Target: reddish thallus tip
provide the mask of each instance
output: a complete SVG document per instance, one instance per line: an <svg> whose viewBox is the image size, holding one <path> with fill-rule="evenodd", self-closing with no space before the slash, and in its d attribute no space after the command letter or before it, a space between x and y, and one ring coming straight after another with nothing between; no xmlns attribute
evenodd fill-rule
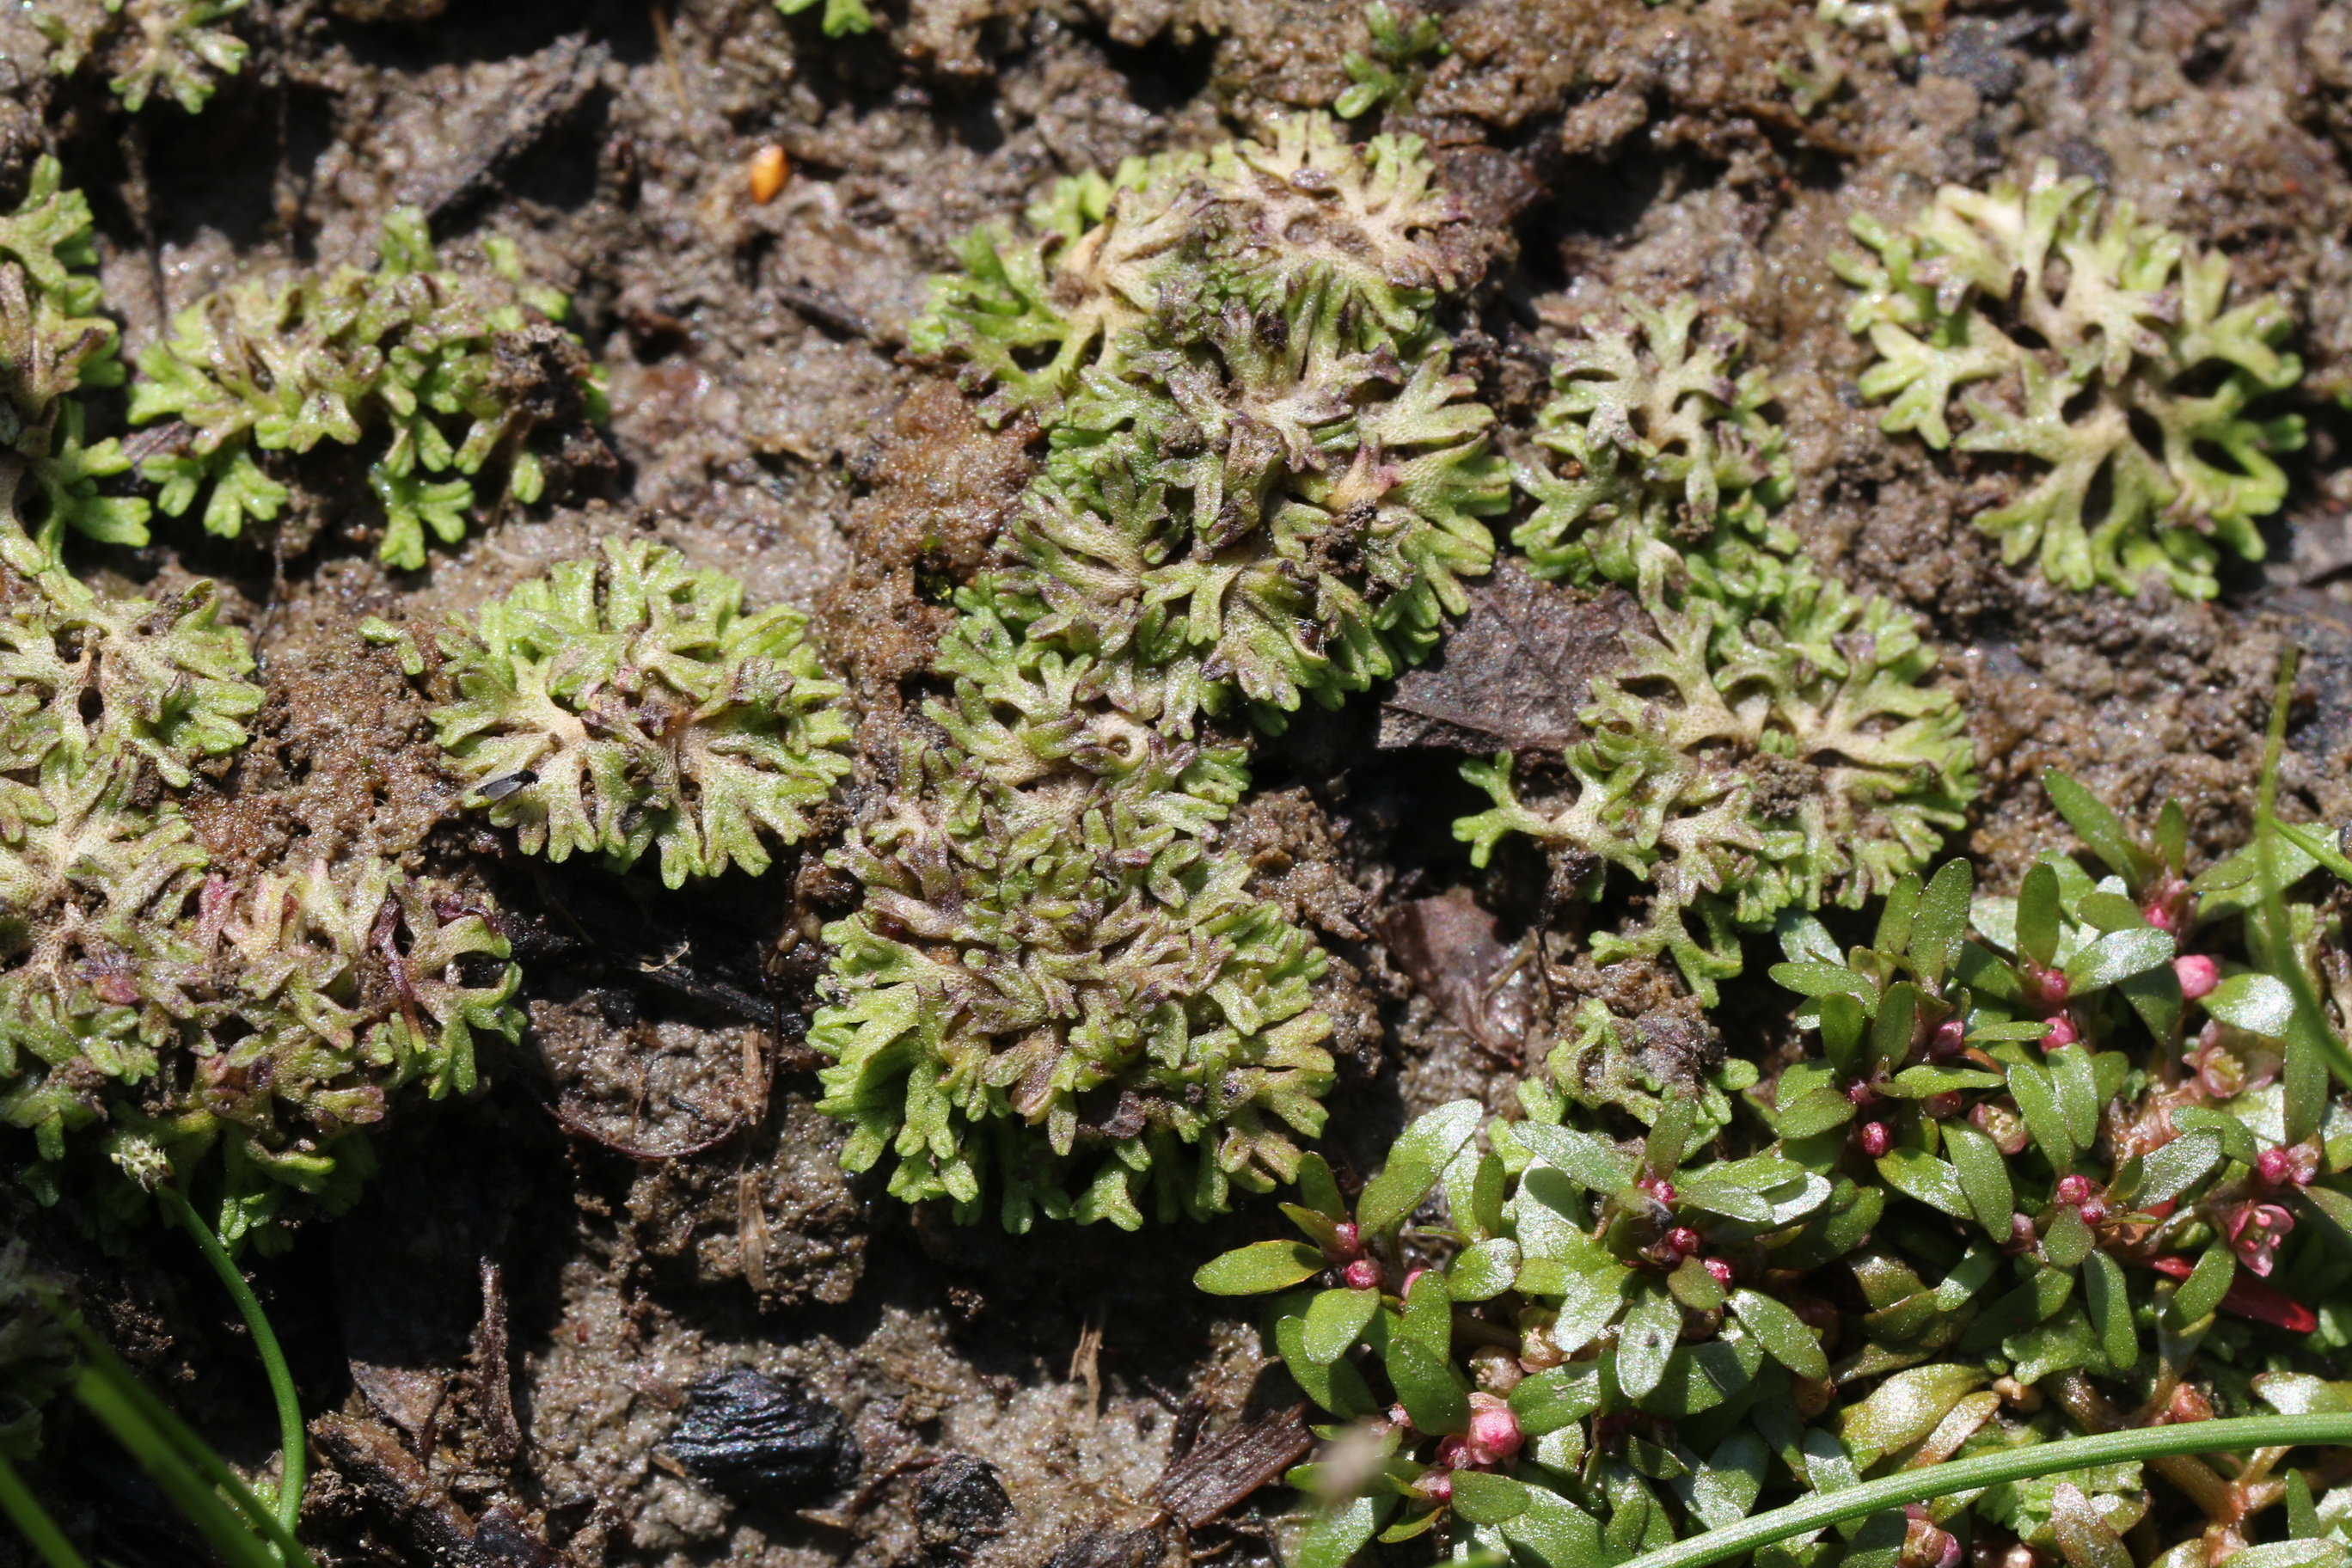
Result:
<svg viewBox="0 0 2352 1568"><path fill-rule="evenodd" d="M2270 1324L2294 1333L2314 1332L2318 1325L2315 1313L2272 1287L2241 1274L2237 1276L2219 1304L2219 1310ZM2174 1254L2147 1259L2149 1268L2176 1279L2186 1279L2194 1270L2192 1260Z"/></svg>

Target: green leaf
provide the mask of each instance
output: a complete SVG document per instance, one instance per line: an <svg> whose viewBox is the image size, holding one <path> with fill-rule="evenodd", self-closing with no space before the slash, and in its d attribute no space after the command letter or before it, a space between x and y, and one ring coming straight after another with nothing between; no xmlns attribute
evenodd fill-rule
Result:
<svg viewBox="0 0 2352 1568"><path fill-rule="evenodd" d="M2042 1067L2028 1063L2012 1065L2005 1077L2033 1141L2060 1174L2072 1173L2075 1150L2050 1070Z"/></svg>
<svg viewBox="0 0 2352 1568"><path fill-rule="evenodd" d="M1877 1457L1904 1448L1927 1436L1958 1400L1984 1384L1989 1376L1980 1368L1953 1363L1941 1363L1902 1370L1890 1375L1864 1402L1845 1408L1839 1416L1839 1435L1859 1468L1865 1469Z"/></svg>
<svg viewBox="0 0 2352 1568"><path fill-rule="evenodd" d="M2325 1534L2307 1480L2302 1471L2290 1468L2287 1473L2286 1503L2290 1538L2295 1540L2317 1540Z"/></svg>
<svg viewBox="0 0 2352 1568"><path fill-rule="evenodd" d="M1996 1088L2003 1085L2002 1076L1979 1069L1954 1068L1922 1064L1905 1068L1895 1076L1887 1089L1895 1098L1924 1099L1951 1091Z"/></svg>
<svg viewBox="0 0 2352 1568"><path fill-rule="evenodd" d="M2252 1380L2253 1392L2281 1415L2334 1414L2352 1413L2352 1383L2332 1381L2305 1373L2275 1372L2260 1374Z"/></svg>
<svg viewBox="0 0 2352 1568"><path fill-rule="evenodd" d="M2315 825L2273 822L2277 836L2300 851L2313 862L2343 880L2352 881L2352 861L2340 851L2336 836ZM2293 879L2286 875L2287 866L2282 864L2282 886Z"/></svg>
<svg viewBox="0 0 2352 1568"><path fill-rule="evenodd" d="M1433 1352L1418 1340L1399 1335L1391 1340L1385 1360L1391 1381L1414 1426L1423 1432L1459 1435L1468 1431L1469 1411L1466 1390L1460 1374L1446 1357Z"/></svg>
<svg viewBox="0 0 2352 1568"><path fill-rule="evenodd" d="M2042 781L2049 799L2090 850L2123 879L2128 888L2137 890L2152 879L2159 868L2152 856L2143 848L2116 815L2077 781L2053 767L2043 771Z"/></svg>
<svg viewBox="0 0 2352 1568"><path fill-rule="evenodd" d="M2180 1133L2209 1132L2218 1139L2224 1155L2252 1166L2258 1160L2261 1146L2242 1120L2227 1111L2209 1106L2186 1105L2174 1107L2169 1113L2175 1129Z"/></svg>
<svg viewBox="0 0 2352 1568"><path fill-rule="evenodd" d="M1741 1427L1723 1439L1685 1488L1680 1488L1694 1513L1710 1529L1721 1529L1748 1516L1760 1494L1770 1454L1762 1438L1750 1428Z"/></svg>
<svg viewBox="0 0 2352 1568"><path fill-rule="evenodd" d="M1597 1363L1582 1363L1554 1368L1525 1377L1513 1389L1507 1401L1527 1436L1540 1436L1573 1424L1601 1408L1602 1394Z"/></svg>
<svg viewBox="0 0 2352 1568"><path fill-rule="evenodd" d="M1775 963L1769 972L1771 978L1785 988L1814 1000L1835 994L1851 995L1867 1008L1877 1001L1877 989L1862 975L1843 965L1813 962Z"/></svg>
<svg viewBox="0 0 2352 1568"><path fill-rule="evenodd" d="M1943 978L1956 961L1966 935L1973 888L1971 870L1966 861L1955 859L1939 868L1924 890L1907 949L1915 970L1931 989L1940 990Z"/></svg>
<svg viewBox="0 0 2352 1568"><path fill-rule="evenodd" d="M2222 1142L2219 1132L2210 1131L2189 1131L2143 1157L2140 1181L2132 1192L2130 1201L2136 1208L2147 1208L2180 1195L2209 1173L2222 1159Z"/></svg>
<svg viewBox="0 0 2352 1568"><path fill-rule="evenodd" d="M2070 1568L2136 1568L2131 1552L2077 1486L2068 1480L2057 1484L2051 1510L2051 1522L2060 1551Z"/></svg>
<svg viewBox="0 0 2352 1568"><path fill-rule="evenodd" d="M1453 1509L1463 1519L1474 1524L1500 1525L1525 1513L1529 1506L1531 1489L1517 1479L1463 1468L1453 1472Z"/></svg>
<svg viewBox="0 0 2352 1568"><path fill-rule="evenodd" d="M1793 1104L1778 1107L1776 1129L1782 1139L1793 1142L1811 1137L1851 1121L1857 1111L1849 1099L1843 1094L1830 1089L1820 1089L1800 1096Z"/></svg>
<svg viewBox="0 0 2352 1568"><path fill-rule="evenodd" d="M1610 1568L1612 1561L1604 1552L1600 1524L1590 1515L1547 1489L1531 1489L1527 1510L1499 1526L1503 1535L1516 1549L1532 1554L1540 1568Z"/></svg>
<svg viewBox="0 0 2352 1568"><path fill-rule="evenodd" d="M2126 1279L2120 1264L2105 1250L2093 1249L2080 1276L2089 1319L2109 1364L2120 1369L2129 1369L2138 1358L2138 1344Z"/></svg>
<svg viewBox="0 0 2352 1568"><path fill-rule="evenodd" d="M2062 1205L2056 1210L2042 1240L2043 1255L2053 1268L2063 1269L2076 1269L2095 1246L2095 1237L2078 1209Z"/></svg>
<svg viewBox="0 0 2352 1568"><path fill-rule="evenodd" d="M1344 1568L1366 1545L1396 1508L1399 1499L1386 1493L1356 1497L1325 1513L1311 1525L1300 1541L1297 1556L1299 1568Z"/></svg>
<svg viewBox="0 0 2352 1568"><path fill-rule="evenodd" d="M1865 1064L1862 1061L1861 1045L1866 1032L1867 1014L1865 1004L1848 994L1835 994L1822 999L1820 1009L1820 1028L1825 1055L1839 1075L1849 1078L1863 1075Z"/></svg>
<svg viewBox="0 0 2352 1568"><path fill-rule="evenodd" d="M2046 860L2031 867L2021 883L2015 915L2017 952L2045 970L2054 963L2060 935L2062 911L2058 878L2054 869Z"/></svg>
<svg viewBox="0 0 2352 1568"><path fill-rule="evenodd" d="M2079 902L2074 912L2080 921L2101 931L2147 928L2149 923L2137 905L2120 894L2102 889L2084 896Z"/></svg>
<svg viewBox="0 0 2352 1568"><path fill-rule="evenodd" d="M2175 1292L2170 1310L2171 1327L2179 1331L2213 1314L2234 1279L2236 1261L2227 1245L2217 1243L2207 1247L2189 1277L2181 1282Z"/></svg>
<svg viewBox="0 0 2352 1568"><path fill-rule="evenodd" d="M2210 1015L2238 1028L2273 1039L2284 1039L2294 1016L2294 995L2284 982L2270 974L2248 971L2224 978L2201 1003Z"/></svg>
<svg viewBox="0 0 2352 1568"><path fill-rule="evenodd" d="M2064 971L2074 995L2114 984L2125 979L2169 963L2175 954L2175 942L2170 933L2152 928L2110 931L2078 951L2065 963Z"/></svg>
<svg viewBox="0 0 2352 1568"><path fill-rule="evenodd" d="M1697 1257L1685 1257L1669 1275L1667 1280L1668 1289L1681 1304L1694 1311L1707 1311L1722 1306L1727 1299L1723 1288Z"/></svg>
<svg viewBox="0 0 2352 1568"><path fill-rule="evenodd" d="M1644 1280L1639 1286L1621 1328L1618 1342L1617 1372L1619 1384L1627 1395L1637 1402L1658 1385L1680 1335L1683 1310L1670 1294L1654 1282Z"/></svg>
<svg viewBox="0 0 2352 1568"><path fill-rule="evenodd" d="M1333 1222L1345 1221L1349 1217L1347 1206L1329 1165L1321 1153L1311 1151L1300 1156L1297 1184L1299 1194L1307 1207Z"/></svg>
<svg viewBox="0 0 2352 1568"><path fill-rule="evenodd" d="M2089 1149L2097 1136L2104 1097L2099 1090L2095 1069L2088 1048L2077 1043L2049 1053L2044 1061L2050 1072L2060 1113L2063 1116L2069 1139L2077 1149Z"/></svg>
<svg viewBox="0 0 2352 1568"><path fill-rule="evenodd" d="M1632 1185L1640 1166L1636 1158L1594 1136L1570 1129L1533 1122L1515 1123L1512 1132L1531 1152L1589 1191L1610 1196Z"/></svg>
<svg viewBox="0 0 2352 1568"><path fill-rule="evenodd" d="M1334 1289L1316 1292L1307 1310L1300 1350L1307 1362L1326 1366L1344 1355L1357 1342L1381 1306L1380 1292L1374 1289Z"/></svg>
<svg viewBox="0 0 2352 1568"><path fill-rule="evenodd" d="M1194 1275L1194 1286L1207 1293L1230 1296L1256 1294L1286 1289L1322 1271L1328 1264L1318 1250L1301 1242L1269 1240L1232 1250L1204 1264Z"/></svg>
<svg viewBox="0 0 2352 1568"><path fill-rule="evenodd" d="M1743 1288L1731 1293L1731 1312L1773 1358L1800 1377L1817 1380L1829 1376L1829 1364L1815 1332L1783 1302L1753 1289Z"/></svg>
<svg viewBox="0 0 2352 1568"><path fill-rule="evenodd" d="M1917 985L1906 981L1890 985L1881 1002L1871 1029L1871 1049L1874 1067L1886 1071L1909 1055L1918 1017L1921 997Z"/></svg>
<svg viewBox="0 0 2352 1568"><path fill-rule="evenodd" d="M1403 1331L1433 1353L1443 1358L1450 1353L1453 1330L1451 1297L1448 1279L1440 1269L1424 1270L1406 1296L1402 1319Z"/></svg>
<svg viewBox="0 0 2352 1568"><path fill-rule="evenodd" d="M2186 1005L2176 970L2167 963L2119 980L2116 987L2158 1040L2170 1041L2178 1038Z"/></svg>
<svg viewBox="0 0 2352 1568"><path fill-rule="evenodd" d="M1521 1253L1517 1242L1498 1236L1465 1247L1453 1261L1446 1271L1446 1285L1454 1300L1471 1302L1487 1300L1511 1288L1521 1267Z"/></svg>
<svg viewBox="0 0 2352 1568"><path fill-rule="evenodd" d="M2004 1158L1990 1137L1966 1122L1953 1121L1943 1124L1942 1136L1959 1184L1977 1223L1998 1240L2007 1240L2015 1206L2013 1187Z"/></svg>
<svg viewBox="0 0 2352 1568"><path fill-rule="evenodd" d="M1953 1167L1916 1149L1894 1149L1875 1162L1878 1172L1891 1187L1916 1200L1965 1221L1976 1217Z"/></svg>
<svg viewBox="0 0 2352 1568"><path fill-rule="evenodd" d="M1366 1240L1392 1233L1412 1214L1435 1185L1447 1163L1475 1132L1486 1114L1480 1102L1463 1099L1440 1107L1414 1121L1391 1147L1385 1168L1365 1188L1358 1200L1358 1225ZM1517 1130L1524 1140L1529 1129L1524 1125Z"/></svg>
<svg viewBox="0 0 2352 1568"><path fill-rule="evenodd" d="M1344 1359L1320 1365L1307 1358L1303 1344L1306 1320L1303 1310L1279 1314L1273 1324L1276 1346L1292 1377L1318 1406L1348 1419L1369 1414L1381 1407L1353 1363Z"/></svg>

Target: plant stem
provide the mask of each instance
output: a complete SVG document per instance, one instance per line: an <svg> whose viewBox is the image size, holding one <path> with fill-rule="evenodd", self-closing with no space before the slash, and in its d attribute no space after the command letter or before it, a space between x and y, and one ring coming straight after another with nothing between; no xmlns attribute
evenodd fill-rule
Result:
<svg viewBox="0 0 2352 1568"><path fill-rule="evenodd" d="M86 1563L5 1459L0 1458L0 1510L16 1527L40 1560L56 1568L86 1568Z"/></svg>
<svg viewBox="0 0 2352 1568"><path fill-rule="evenodd" d="M1744 1556L1759 1548L1885 1510L1994 1485L2101 1464L2148 1460L2170 1455L2243 1451L2271 1446L2352 1444L2352 1414L2336 1414L2241 1417L2105 1433L2024 1447L1906 1471L1801 1501L1683 1541L1635 1558L1624 1568L1698 1568Z"/></svg>
<svg viewBox="0 0 2352 1568"><path fill-rule="evenodd" d="M281 1463L276 1499L276 1515L287 1536L293 1536L299 1519L307 1454L305 1428L290 1372L275 1334L257 1297L216 1235L176 1188L165 1184L157 1190L164 1207L196 1243L237 1306L244 1318L270 1383L281 1431Z"/></svg>

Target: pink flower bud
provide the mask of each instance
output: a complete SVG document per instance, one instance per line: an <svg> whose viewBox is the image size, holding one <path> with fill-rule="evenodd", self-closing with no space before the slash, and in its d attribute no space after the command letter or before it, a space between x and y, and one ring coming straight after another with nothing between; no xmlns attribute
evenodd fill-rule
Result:
<svg viewBox="0 0 2352 1568"><path fill-rule="evenodd" d="M1937 1026L1928 1043L1927 1053L1930 1058L1939 1059L1958 1056L1966 1047L1966 1026L1961 1019L1956 1016L1945 1020Z"/></svg>
<svg viewBox="0 0 2352 1568"><path fill-rule="evenodd" d="M2038 1237L2032 1220L2022 1213L2012 1213L2011 1224L2011 1238L2006 1249L2012 1253L2031 1250L2038 1244Z"/></svg>
<svg viewBox="0 0 2352 1568"><path fill-rule="evenodd" d="M2040 1043L2045 1051L2052 1051L2078 1041L2079 1034L2069 1019L2062 1015L2049 1019L2049 1028Z"/></svg>
<svg viewBox="0 0 2352 1568"><path fill-rule="evenodd" d="M1858 1108L1864 1108L1876 1102L1880 1097L1874 1086L1866 1080L1856 1079L1846 1087L1845 1093L1850 1102Z"/></svg>
<svg viewBox="0 0 2352 1568"><path fill-rule="evenodd" d="M1474 1393L1469 1395L1471 1413L1467 1449L1478 1463L1489 1466L1517 1453L1523 1438L1516 1415L1506 1401L1491 1394Z"/></svg>
<svg viewBox="0 0 2352 1568"><path fill-rule="evenodd" d="M1412 1426L1411 1416L1401 1402L1391 1405L1387 1415L1387 1419L1391 1426L1401 1430L1410 1430Z"/></svg>
<svg viewBox="0 0 2352 1568"><path fill-rule="evenodd" d="M2071 994L2071 982L2062 970L2043 968L2029 960L2021 960L2019 966L2023 993L2027 1000L2044 1010L2053 1011L2066 1003Z"/></svg>
<svg viewBox="0 0 2352 1568"><path fill-rule="evenodd" d="M2267 1277L2273 1268L2276 1252L2294 1227L2294 1217L2284 1208L2271 1204L2249 1204L2241 1208L2229 1223L2228 1231L2233 1250L2239 1260L2259 1276Z"/></svg>
<svg viewBox="0 0 2352 1568"><path fill-rule="evenodd" d="M1669 1232L1665 1239L1666 1246L1679 1258L1686 1258L1698 1251L1701 1245L1701 1239L1696 1230L1686 1226L1679 1226Z"/></svg>
<svg viewBox="0 0 2352 1568"><path fill-rule="evenodd" d="M1676 1196L1675 1190L1670 1182L1663 1179L1645 1175L1636 1182L1637 1188L1661 1205L1670 1205L1675 1203Z"/></svg>
<svg viewBox="0 0 2352 1568"><path fill-rule="evenodd" d="M2085 1200L2080 1206L2078 1212L2087 1226L2095 1226L2105 1223L2108 1215L2107 1205L2100 1197L2093 1196Z"/></svg>
<svg viewBox="0 0 2352 1568"><path fill-rule="evenodd" d="M1466 1438L1457 1436L1448 1436L1442 1440L1433 1461L1435 1466L1448 1470L1472 1465L1474 1461Z"/></svg>
<svg viewBox="0 0 2352 1568"><path fill-rule="evenodd" d="M2084 1176L2070 1173L2062 1177L2056 1184L2054 1197L2057 1203L2079 1207L2091 1194L2091 1185Z"/></svg>
<svg viewBox="0 0 2352 1568"><path fill-rule="evenodd" d="M2175 958L2173 966L2185 999L2194 1001L2205 997L2216 990L2220 978L2218 963L2209 955L2189 954Z"/></svg>
<svg viewBox="0 0 2352 1568"><path fill-rule="evenodd" d="M1427 1271L1426 1268L1415 1267L1406 1273L1401 1290L1401 1294L1409 1296L1416 1281Z"/></svg>
<svg viewBox="0 0 2352 1568"><path fill-rule="evenodd" d="M1733 1284L1734 1270L1727 1261L1720 1258L1710 1258L1704 1260L1704 1266L1719 1285L1727 1289Z"/></svg>
<svg viewBox="0 0 2352 1568"><path fill-rule="evenodd" d="M2258 1160L2257 1173L2265 1184L2274 1186L2307 1187L2318 1174L2321 1160L2315 1141L2263 1151Z"/></svg>
<svg viewBox="0 0 2352 1568"><path fill-rule="evenodd" d="M1367 1290L1378 1289L1381 1283L1381 1272L1378 1264L1368 1258L1360 1258L1348 1264L1344 1272L1345 1282L1349 1289Z"/></svg>
<svg viewBox="0 0 2352 1568"><path fill-rule="evenodd" d="M1867 1157L1874 1160L1885 1155L1891 1147L1891 1131L1884 1122L1871 1121L1863 1124L1857 1132L1857 1143L1862 1152Z"/></svg>
<svg viewBox="0 0 2352 1568"><path fill-rule="evenodd" d="M1339 1221L1333 1226L1334 1234L1326 1254L1339 1261L1352 1260L1363 1256L1359 1227L1353 1221Z"/></svg>
<svg viewBox="0 0 2352 1568"><path fill-rule="evenodd" d="M1422 1499L1433 1504L1441 1506L1450 1503L1454 1489L1450 1468L1433 1467L1424 1471L1414 1482L1412 1489Z"/></svg>
<svg viewBox="0 0 2352 1568"><path fill-rule="evenodd" d="M1959 1090L1949 1090L1927 1096L1918 1102L1923 1115L1933 1120L1948 1119L1959 1114L1964 1103L1964 1096Z"/></svg>

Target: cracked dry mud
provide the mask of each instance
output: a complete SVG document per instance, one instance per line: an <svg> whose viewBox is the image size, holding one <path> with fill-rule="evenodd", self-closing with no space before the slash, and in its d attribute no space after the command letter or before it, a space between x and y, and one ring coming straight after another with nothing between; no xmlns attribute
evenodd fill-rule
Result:
<svg viewBox="0 0 2352 1568"><path fill-rule="evenodd" d="M189 815L215 861L242 868L368 852L494 889L515 918L531 1028L483 1096L403 1119L362 1207L256 1266L327 1458L306 1503L322 1562L1037 1565L1269 1562L1278 1488L1227 1497L1262 1471L1294 1396L1246 1324L1189 1288L1196 1262L1265 1230L1263 1213L1144 1233L962 1230L841 1175L804 1047L823 925L855 897L814 838L756 880L735 874L688 893L531 859L459 808L419 700L359 621L458 616L607 534L635 530L746 581L748 602L805 606L858 705L860 763L828 833L876 787L954 583L978 566L1039 456L1033 427L985 427L945 374L901 356L908 321L964 229L1016 212L1056 177L1255 128L1271 111L1330 105L1366 33L1353 5L1296 0L886 0L881 33L836 40L758 0L257 0L239 26L255 54L203 114L120 115L89 83L53 81L18 11L0 11L0 176L49 146L97 205L106 289L131 354L201 292L298 261L362 258L391 205L423 202L454 257L501 235L575 301L577 326L610 378L614 469L602 494L507 512L410 574L377 563L357 472L317 471L272 549L163 526L154 548L77 553L93 580L169 588L210 574L257 645L268 697L242 759L200 781ZM1476 226L1486 271L1455 330L1513 452L1527 441L1550 344L1622 289L1742 317L1794 440L1797 532L1824 568L1923 613L1969 709L1986 787L1961 845L1996 889L2063 832L2032 780L2062 763L2129 818L2177 795L2205 853L2242 842L2279 649L2307 652L2283 787L2294 816L2352 815L2352 421L2326 395L2352 380L2352 21L2324 0L1953 0L1908 58L1784 0L1464 0L1438 7L1450 45L1412 121ZM1968 520L1998 493L1998 469L1882 436L1852 385L1867 362L1828 261L1853 208L1898 217L1942 183L2022 174L2046 157L2235 258L2242 285L2293 300L2312 428L2264 565L2239 568L2213 604L2063 592L2000 561ZM1269 896L1325 942L1341 1073L1328 1149L1362 1171L1411 1114L1465 1093L1498 1104L1580 995L1602 995L1664 1056L1708 1050L1707 1026L1669 973L1591 963L1566 911L1537 947L1549 871L1524 841L1475 872L1445 825L1477 804L1455 763L1502 742L1558 748L1610 647L1612 601L1536 584L1507 565L1430 668L1260 747L1256 792L1230 828ZM71 1273L104 1331L240 1465L263 1464L275 1441L258 1376L226 1304L172 1237L115 1258L9 1192L0 1212ZM793 1383L838 1409L861 1460L854 1482L793 1501L737 1501L664 1448L703 1378L739 1366ZM46 1489L72 1531L133 1568L192 1560L163 1500L63 1417ZM1785 1035L1789 1005L1754 976L1728 990L1714 1027ZM773 144L791 172L772 201L752 200L746 168ZM1833 72L1837 93L1802 113L1792 85Z"/></svg>

